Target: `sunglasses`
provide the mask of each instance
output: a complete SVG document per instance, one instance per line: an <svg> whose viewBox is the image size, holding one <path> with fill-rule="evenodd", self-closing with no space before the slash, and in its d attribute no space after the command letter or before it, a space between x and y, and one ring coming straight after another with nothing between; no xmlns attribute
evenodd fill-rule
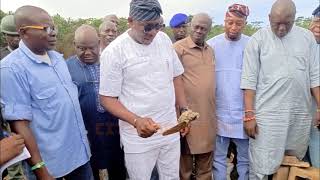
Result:
<svg viewBox="0 0 320 180"><path fill-rule="evenodd" d="M156 23L158 24L150 24L144 25L144 33L146 33L152 31L154 29L158 30L157 31L161 29L163 26L163 24Z"/></svg>
<svg viewBox="0 0 320 180"><path fill-rule="evenodd" d="M50 33L56 32L57 34L58 29L53 26L54 27L49 26L45 27L47 26L22 26L24 27L20 27L20 29L34 29L43 30L48 34L52 34Z"/></svg>

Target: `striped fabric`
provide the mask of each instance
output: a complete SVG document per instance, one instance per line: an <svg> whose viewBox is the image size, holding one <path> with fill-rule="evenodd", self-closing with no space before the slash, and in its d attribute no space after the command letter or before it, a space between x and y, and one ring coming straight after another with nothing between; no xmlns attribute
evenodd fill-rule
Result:
<svg viewBox="0 0 320 180"><path fill-rule="evenodd" d="M87 67L92 78L95 82L99 82L100 78L99 80L100 74L100 65L98 64L92 64L94 65L89 65L85 66ZM104 113L105 111L103 107L102 107L100 103L99 92L98 93L99 89L99 83L94 83L95 92L96 92L97 111L101 113Z"/></svg>
<svg viewBox="0 0 320 180"><path fill-rule="evenodd" d="M130 4L130 9L129 16L133 18L134 20L139 21L151 21L160 18L160 14L162 14L162 10L158 0L132 0Z"/></svg>

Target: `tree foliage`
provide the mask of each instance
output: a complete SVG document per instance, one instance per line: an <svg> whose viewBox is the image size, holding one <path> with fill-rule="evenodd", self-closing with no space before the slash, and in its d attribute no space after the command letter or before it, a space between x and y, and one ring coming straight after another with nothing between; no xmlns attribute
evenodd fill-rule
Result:
<svg viewBox="0 0 320 180"><path fill-rule="evenodd" d="M52 17L58 30L58 34L57 37L58 41L57 46L57 50L62 53L63 53L66 58L70 56L74 53L73 41L74 37L74 33L77 27L81 26L83 24L88 24L94 26L98 30L99 25L102 23L102 19L93 18L83 19L77 19L65 18L57 14ZM254 21L256 22L251 22L247 24L244 30L244 34L250 36L253 34L264 25L262 21ZM215 36L224 32L224 25L214 24L211 30L208 35L207 39L211 38ZM308 28L312 18L297 17L295 23L299 26L306 28ZM128 28L127 18L120 18L119 24L118 28L120 33L125 32ZM170 27L165 27L164 32L167 33L172 38L172 32ZM4 46L5 44L2 33L0 36L0 46ZM0 10L0 19L11 12L6 13ZM190 15L189 18L192 19L193 15Z"/></svg>

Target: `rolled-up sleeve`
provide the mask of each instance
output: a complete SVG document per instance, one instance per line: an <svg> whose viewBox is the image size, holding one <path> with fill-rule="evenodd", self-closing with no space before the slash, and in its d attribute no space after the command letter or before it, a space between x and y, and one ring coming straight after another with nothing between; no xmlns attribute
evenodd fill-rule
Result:
<svg viewBox="0 0 320 180"><path fill-rule="evenodd" d="M172 47L173 66L173 76L176 77L184 73L184 69L180 60L179 59L179 58L175 50Z"/></svg>
<svg viewBox="0 0 320 180"><path fill-rule="evenodd" d="M313 43L311 44L310 65L310 80L311 88L317 87L320 86L320 52L320 45L315 43Z"/></svg>
<svg viewBox="0 0 320 180"><path fill-rule="evenodd" d="M122 60L116 49L107 49L102 55L100 59L100 64L101 62L100 69L100 81L99 94L105 96L116 97L120 96L121 92L123 77L123 76Z"/></svg>
<svg viewBox="0 0 320 180"><path fill-rule="evenodd" d="M173 49L174 65L174 77L176 77L184 73L184 69L182 64L181 62L181 58L183 49L178 45L177 44L173 44L173 47L174 51Z"/></svg>
<svg viewBox="0 0 320 180"><path fill-rule="evenodd" d="M241 83L240 88L243 89L247 89L256 90L257 82L258 77L260 68L260 63L259 59L260 57L260 53L258 41L254 38L251 38L248 43L244 51L243 67L242 68Z"/></svg>
<svg viewBox="0 0 320 180"><path fill-rule="evenodd" d="M1 67L0 74L1 81L0 82L1 86L0 87L1 91L0 92L0 97L2 113L4 119L9 120L22 120L22 119L32 121L32 111L31 104L30 89L27 83L27 78L23 76L20 72L14 70L10 67Z"/></svg>

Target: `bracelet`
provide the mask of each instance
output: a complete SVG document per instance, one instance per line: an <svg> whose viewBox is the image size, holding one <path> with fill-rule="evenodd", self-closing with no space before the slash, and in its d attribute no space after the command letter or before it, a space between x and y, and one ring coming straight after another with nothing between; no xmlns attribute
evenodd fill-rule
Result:
<svg viewBox="0 0 320 180"><path fill-rule="evenodd" d="M245 122L253 120L256 120L256 117L254 116L252 117L247 117L249 118L245 117L244 117L243 121Z"/></svg>
<svg viewBox="0 0 320 180"><path fill-rule="evenodd" d="M253 110L245 110L244 113L252 112L252 113L256 112Z"/></svg>
<svg viewBox="0 0 320 180"><path fill-rule="evenodd" d="M179 110L181 115L183 112L190 110L188 108L188 107L181 107Z"/></svg>
<svg viewBox="0 0 320 180"><path fill-rule="evenodd" d="M45 164L42 160L41 162L37 163L33 166L31 168L32 171L42 168L42 167L46 165Z"/></svg>
<svg viewBox="0 0 320 180"><path fill-rule="evenodd" d="M134 125L133 125L136 129L136 123L139 118L136 118L132 121L134 121Z"/></svg>

